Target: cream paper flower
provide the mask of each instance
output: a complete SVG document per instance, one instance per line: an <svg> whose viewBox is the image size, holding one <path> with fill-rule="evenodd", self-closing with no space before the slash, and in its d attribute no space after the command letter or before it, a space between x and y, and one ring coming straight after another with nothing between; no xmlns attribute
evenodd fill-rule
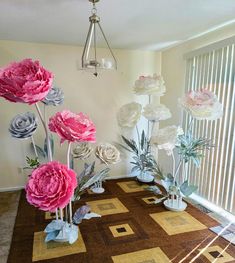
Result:
<svg viewBox="0 0 235 263"><path fill-rule="evenodd" d="M73 154L72 152L74 158L77 158L83 160L88 159L91 154L93 150L89 144L87 143L82 143L78 144L73 150Z"/></svg>
<svg viewBox="0 0 235 263"><path fill-rule="evenodd" d="M179 102L183 108L187 110L195 119L200 120L215 120L223 116L223 109L222 105L218 100L217 96L212 92L208 90L204 89L203 89L199 91L191 91L185 94L184 98L179 99Z"/></svg>
<svg viewBox="0 0 235 263"><path fill-rule="evenodd" d="M108 165L111 164L115 164L120 161L120 153L116 147L108 143L104 143L97 146L96 149L95 153L97 157L98 158L100 159L102 163L104 163Z"/></svg>
<svg viewBox="0 0 235 263"><path fill-rule="evenodd" d="M168 126L164 128L158 130L158 131L157 135L152 137L151 139L151 143L156 145L158 148L159 149L163 149L166 151L167 155L171 155L173 150L177 144L178 135L179 136L184 134L184 133L181 127L173 125L172 126Z"/></svg>
<svg viewBox="0 0 235 263"><path fill-rule="evenodd" d="M141 116L142 107L141 104L134 102L123 105L119 110L117 116L117 118L119 126L123 127L127 127L131 128L135 126L140 118Z"/></svg>
<svg viewBox="0 0 235 263"><path fill-rule="evenodd" d="M144 107L144 111L142 115L147 119L150 121L156 121L165 120L171 118L171 116L172 116L170 111L166 106L162 104L158 104L150 103Z"/></svg>
<svg viewBox="0 0 235 263"><path fill-rule="evenodd" d="M154 94L159 96L163 96L166 90L165 83L162 76L155 74L152 76L140 76L138 80L135 81L134 92L138 95L150 95Z"/></svg>

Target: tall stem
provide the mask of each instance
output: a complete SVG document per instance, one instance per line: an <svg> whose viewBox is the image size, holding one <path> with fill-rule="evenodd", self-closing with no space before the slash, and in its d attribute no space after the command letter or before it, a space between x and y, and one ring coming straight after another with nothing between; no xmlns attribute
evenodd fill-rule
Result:
<svg viewBox="0 0 235 263"><path fill-rule="evenodd" d="M69 170L70 168L70 156L71 146L71 142L68 142L67 156L67 166Z"/></svg>
<svg viewBox="0 0 235 263"><path fill-rule="evenodd" d="M71 146L71 142L68 142L67 158L67 166L69 170L70 168L70 156ZM70 226L72 226L72 201L70 198L69 205L69 212Z"/></svg>
<svg viewBox="0 0 235 263"><path fill-rule="evenodd" d="M48 152L48 157L49 161L52 161L52 154L50 140L47 127L46 123L43 118L42 114L39 107L37 103L35 105L41 121L43 125L45 131L46 137L47 146Z"/></svg>
<svg viewBox="0 0 235 263"><path fill-rule="evenodd" d="M173 151L172 150L172 154L171 154L173 162L172 175L173 173L173 182L175 186L175 179L176 181L175 174L175 159Z"/></svg>
<svg viewBox="0 0 235 263"><path fill-rule="evenodd" d="M31 136L31 139L34 150L36 156L38 159L38 154L35 143L33 136Z"/></svg>
<svg viewBox="0 0 235 263"><path fill-rule="evenodd" d="M182 159L180 160L175 172L175 177L176 177L178 173L182 163Z"/></svg>
<svg viewBox="0 0 235 263"><path fill-rule="evenodd" d="M148 119L148 123L147 134L147 138L151 137L150 136L149 132L150 134L150 122ZM148 102L150 105L151 101L151 95L148 95Z"/></svg>
<svg viewBox="0 0 235 263"><path fill-rule="evenodd" d="M140 146L140 136L137 124L136 126L136 130L138 139L139 148Z"/></svg>

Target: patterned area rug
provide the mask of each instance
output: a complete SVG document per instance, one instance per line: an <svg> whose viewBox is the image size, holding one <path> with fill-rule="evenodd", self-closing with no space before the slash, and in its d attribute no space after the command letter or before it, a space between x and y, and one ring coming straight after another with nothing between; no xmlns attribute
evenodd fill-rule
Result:
<svg viewBox="0 0 235 263"><path fill-rule="evenodd" d="M125 263L165 263L169 262L180 263L194 262L201 263L214 262L218 263L235 262L235 247L208 229L215 226L219 223L196 208L189 204L186 211L177 213L168 211L160 204L153 204L156 198L152 193L145 190L145 185L138 183L134 180L128 179L107 181L104 185L106 191L100 195L89 192L82 196L81 200L74 204L74 210L84 204L89 204L94 212L102 215L102 217L83 221L79 226L80 235L78 240L72 245L54 242L44 243L44 228L55 215L39 211L26 202L24 193L22 193L15 225L8 263L29 263L33 262L44 263Z"/></svg>

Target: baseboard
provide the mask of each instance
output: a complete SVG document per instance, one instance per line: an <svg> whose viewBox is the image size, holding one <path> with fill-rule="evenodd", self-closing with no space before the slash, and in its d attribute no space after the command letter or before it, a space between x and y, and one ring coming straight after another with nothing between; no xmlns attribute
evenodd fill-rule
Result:
<svg viewBox="0 0 235 263"><path fill-rule="evenodd" d="M12 187L0 188L0 192L8 192L17 191L21 190L25 188L25 186L14 186L16 187Z"/></svg>
<svg viewBox="0 0 235 263"><path fill-rule="evenodd" d="M16 187L12 187L0 188L0 192L7 192L16 191L24 189L25 186L14 186ZM106 177L106 180L119 179L132 177L133 176L120 175L118 176L110 176Z"/></svg>
<svg viewBox="0 0 235 263"><path fill-rule="evenodd" d="M108 176L104 179L106 180L119 179L128 178L132 178L136 176L132 176L128 175L129 176L125 175L120 175L118 176Z"/></svg>

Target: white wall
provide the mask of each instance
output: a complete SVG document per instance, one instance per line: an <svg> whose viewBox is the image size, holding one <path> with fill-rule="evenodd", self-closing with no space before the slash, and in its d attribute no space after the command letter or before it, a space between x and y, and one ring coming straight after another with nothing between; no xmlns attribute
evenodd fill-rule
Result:
<svg viewBox="0 0 235 263"><path fill-rule="evenodd" d="M65 102L62 106L56 107L50 107L50 115L62 109L69 109L75 112L83 112L89 115L96 125L97 129L97 142L106 141L110 142L117 141L119 130L116 121L116 113L119 107L124 104L132 101L134 97L132 90L133 83L138 76L142 74L151 74L161 71L161 54L158 52L119 50L114 50L118 63L118 70L114 71L104 72L97 78L88 73L77 70L77 64L80 62L82 47L48 44L42 44L7 41L0 41L0 67L6 65L12 61L28 58L38 59L44 67L52 71L55 76L54 84L64 90L65 96ZM24 166L25 157L28 152L29 141L21 141L11 138L8 132L9 123L16 114L34 110L33 106L11 103L0 97L0 150L0 189L15 187L25 185L26 177L19 173L19 167ZM122 163L112 168L111 176L126 175L127 173L125 160ZM65 142L60 148L58 139L55 159L65 162L65 153L66 147ZM44 138L44 134L42 128L37 130L35 138L38 144L42 144Z"/></svg>
<svg viewBox="0 0 235 263"><path fill-rule="evenodd" d="M185 43L162 52L162 74L165 80L167 90L166 95L161 98L161 102L169 107L172 113L172 118L161 123L161 127L168 125L179 124L181 123L181 109L178 105L178 98L184 94L185 69L186 67L184 57L183 59L184 54L196 49L206 46L213 43L230 37L235 35L235 23L221 29L207 34L203 36L189 41ZM159 151L159 161L162 167L167 171L171 171L171 167L169 164L169 158L164 154L166 153Z"/></svg>

